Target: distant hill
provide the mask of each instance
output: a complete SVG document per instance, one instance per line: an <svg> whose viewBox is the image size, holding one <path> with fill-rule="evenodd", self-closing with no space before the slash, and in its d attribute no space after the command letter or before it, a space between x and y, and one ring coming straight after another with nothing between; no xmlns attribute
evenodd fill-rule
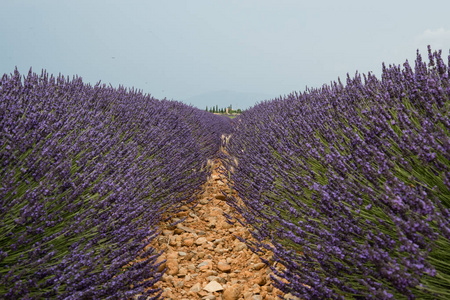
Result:
<svg viewBox="0 0 450 300"><path fill-rule="evenodd" d="M221 108L227 106L232 105L233 109L246 109L253 106L258 102L275 98L278 96L261 93L255 93L239 92L227 90L219 90L198 95L194 96L182 101L187 104L191 104L201 109L205 109L206 106L211 107L217 105Z"/></svg>

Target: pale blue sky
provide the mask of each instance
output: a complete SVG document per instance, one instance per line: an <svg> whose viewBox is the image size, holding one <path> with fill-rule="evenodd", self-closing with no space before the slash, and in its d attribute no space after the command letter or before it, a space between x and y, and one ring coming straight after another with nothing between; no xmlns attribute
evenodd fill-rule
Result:
<svg viewBox="0 0 450 300"><path fill-rule="evenodd" d="M407 59L414 60L417 48L425 55L427 44L448 54L450 47L450 0L406 1L385 0L369 1L352 1L288 0L266 1L234 0L222 1L207 0L173 1L129 0L125 1L87 0L68 1L58 0L3 0L0 9L0 74L13 72L15 66L24 74L31 66L36 73L45 68L49 73L81 76L85 82L94 83L98 81L140 89L155 97L186 101L203 109L205 95L217 95L217 99L211 99L211 104L223 106L233 103L234 107L246 108L265 98L287 94L293 91L302 91L307 87L318 87L359 71L363 73L371 71L379 76L382 62L400 64ZM236 96L227 103L220 97L221 93Z"/></svg>

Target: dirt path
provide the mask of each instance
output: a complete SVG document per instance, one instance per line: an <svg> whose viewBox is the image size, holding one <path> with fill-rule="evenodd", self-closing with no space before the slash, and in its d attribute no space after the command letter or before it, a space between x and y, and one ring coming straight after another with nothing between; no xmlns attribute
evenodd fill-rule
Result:
<svg viewBox="0 0 450 300"><path fill-rule="evenodd" d="M212 177L205 185L197 206L184 206L182 211L174 218L180 219L187 217L183 222L172 228L163 225L162 235L158 238L158 250L166 250L162 258L168 260L163 267L168 267L163 280L156 285L164 291L163 295L165 299L181 300L202 299L244 300L277 299L280 292L272 287L269 276L270 270L259 258L248 249L246 245L238 240L236 236L248 238L249 234L247 229L238 224L231 225L227 223L223 213L230 213L231 208L225 203L221 190L227 190L226 180L216 171L221 164L216 160Z"/></svg>

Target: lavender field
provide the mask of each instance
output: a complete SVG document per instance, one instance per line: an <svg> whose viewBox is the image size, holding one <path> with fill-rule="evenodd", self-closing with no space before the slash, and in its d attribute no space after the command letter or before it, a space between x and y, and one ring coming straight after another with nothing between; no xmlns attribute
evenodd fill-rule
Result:
<svg viewBox="0 0 450 300"><path fill-rule="evenodd" d="M40 76L31 72L23 78L16 70L14 74L2 76L0 85L0 299L125 299L134 295L156 299L161 292L150 288L161 278L156 260L160 254L152 248L144 249L156 236L161 216L168 211L175 212L182 204L193 200L210 171L205 168L207 159L219 151L219 135L231 128L229 120L174 101L157 100L133 90L122 88L116 89L99 84L92 86L85 84L77 76L71 80L62 76L54 77L44 72Z"/></svg>
<svg viewBox="0 0 450 300"><path fill-rule="evenodd" d="M157 100L134 89L116 88L99 83L94 86L84 83L80 77L69 78L46 73L21 75L17 70L2 77L0 83L0 299L132 299L160 299L161 291L152 287L163 277L156 259L162 254L149 245L156 239L163 216L177 213L182 205L194 201L211 172L207 165L208 159L220 157L225 165L224 174L230 178L230 186L239 197L228 196L227 201L239 213L229 221L239 221L247 226L258 243L246 241L255 254L272 253L272 260L263 260L273 271L272 282L281 291L303 299L450 299L450 59L430 50L427 60L418 55L414 65L407 62L401 66L384 66L381 79L369 74L360 74L332 84L260 103L232 120L175 101ZM223 134L229 136L225 144L220 140Z"/></svg>
<svg viewBox="0 0 450 300"><path fill-rule="evenodd" d="M262 242L250 245L256 253L273 252L273 262L265 261L272 267L275 286L302 299L450 299L450 124L449 113L450 79L450 61L444 61L440 53L429 50L428 63L418 54L414 65L407 62L401 66L383 66L381 80L370 74L348 77L346 83L339 82L261 103L246 112L233 123L233 133L226 147L225 161L235 189L243 201L229 197L229 202L237 208L241 215L240 221L248 225L254 237Z"/></svg>

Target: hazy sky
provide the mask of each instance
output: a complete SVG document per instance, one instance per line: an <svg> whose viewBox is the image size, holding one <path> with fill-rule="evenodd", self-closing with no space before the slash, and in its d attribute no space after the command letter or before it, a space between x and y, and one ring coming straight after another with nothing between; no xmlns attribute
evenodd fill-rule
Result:
<svg viewBox="0 0 450 300"><path fill-rule="evenodd" d="M195 101L197 95L208 94L224 90L241 93L277 96L311 87L318 87L359 71L363 73L371 71L379 76L382 62L389 64L401 64L407 59L413 62L417 48L425 56L427 44L448 54L450 47L450 0L405 1L385 0L370 1L320 0L234 1L204 0L174 1L130 0L124 1L102 0L80 0L74 1L52 0L2 0L0 11L0 74L13 72L16 65L21 73L26 73L31 66L36 73L45 68L49 73L81 76L85 82L95 83L100 80L105 83L134 87L157 98ZM241 103L243 109L255 103Z"/></svg>

